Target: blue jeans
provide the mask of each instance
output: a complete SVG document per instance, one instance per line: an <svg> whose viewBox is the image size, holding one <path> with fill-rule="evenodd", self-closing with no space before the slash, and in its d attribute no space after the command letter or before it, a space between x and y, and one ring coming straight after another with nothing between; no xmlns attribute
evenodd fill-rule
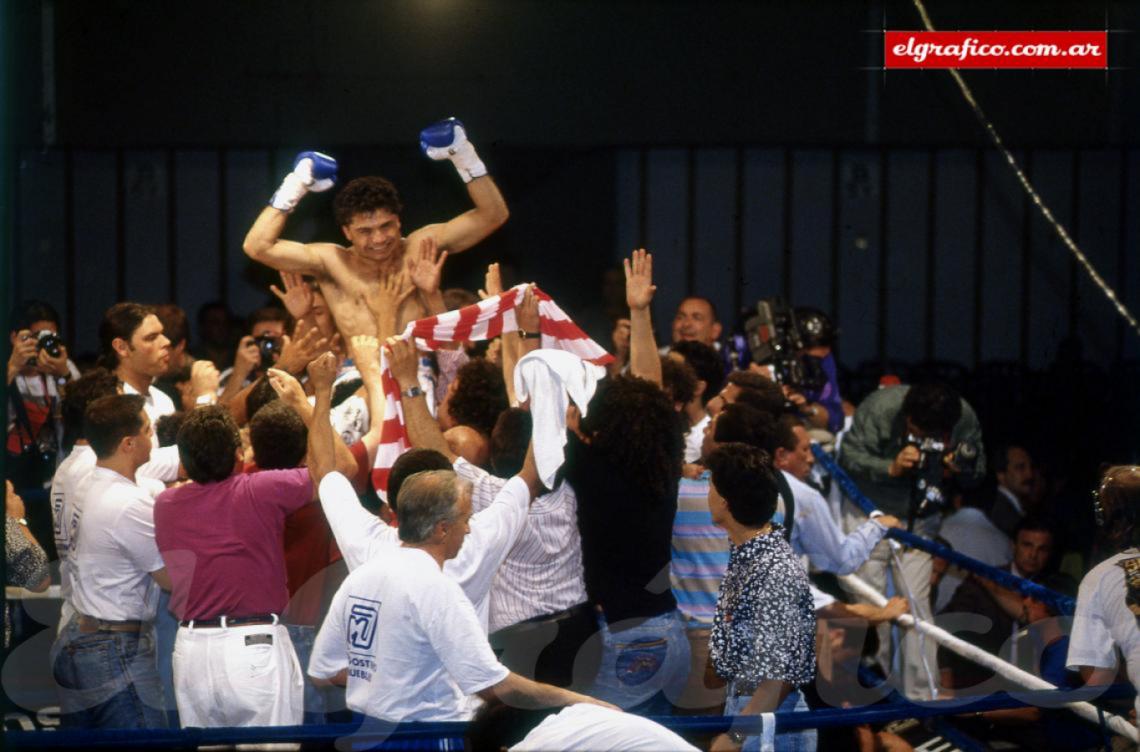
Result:
<svg viewBox="0 0 1140 752"><path fill-rule="evenodd" d="M312 652L316 634L316 626L286 624L287 629L299 662L304 678L303 703L305 724L325 724L326 703L321 688L317 687L306 675L308 665Z"/></svg>
<svg viewBox="0 0 1140 752"><path fill-rule="evenodd" d="M686 685L690 659L690 649L682 617L677 610L647 619L632 627L614 632L602 616L598 618L603 648L601 664L593 686L587 693L621 707L625 710L644 715L667 715L672 713L672 701L680 697Z"/></svg>
<svg viewBox="0 0 1140 752"><path fill-rule="evenodd" d="M106 632L80 633L77 618L73 618L53 645L51 656L54 677L59 689L61 701L61 725L84 728L165 728L168 724L164 706L161 682L156 669L155 639L151 628L144 628L140 633Z"/></svg>
<svg viewBox="0 0 1140 752"><path fill-rule="evenodd" d="M777 752L816 752L818 732L815 728L794 732L775 735L774 748ZM725 716L742 715L745 708L751 699L751 695L736 696L730 683L724 711ZM801 692L797 689L793 689L777 708L777 712L807 711L809 708ZM741 749L744 752L759 752L761 748L761 736L747 736Z"/></svg>

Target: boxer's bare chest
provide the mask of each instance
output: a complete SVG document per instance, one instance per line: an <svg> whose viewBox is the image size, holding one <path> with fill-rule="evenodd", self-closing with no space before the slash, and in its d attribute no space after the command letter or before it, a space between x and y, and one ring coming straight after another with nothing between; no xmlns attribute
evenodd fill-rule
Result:
<svg viewBox="0 0 1140 752"><path fill-rule="evenodd" d="M327 276L322 282L321 287L342 337L349 337L359 334L376 334L376 323L388 303L380 281L386 276L403 268L406 246L406 241L400 256L385 263L378 263L353 257L351 251L340 249L324 258ZM418 296L413 294L404 300L400 307L397 318L397 331L401 331L407 323L423 316L424 312Z"/></svg>

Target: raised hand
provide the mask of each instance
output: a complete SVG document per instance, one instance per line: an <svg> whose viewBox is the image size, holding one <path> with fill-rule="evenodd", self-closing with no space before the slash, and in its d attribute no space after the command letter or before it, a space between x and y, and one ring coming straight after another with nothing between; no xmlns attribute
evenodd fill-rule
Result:
<svg viewBox="0 0 1140 752"><path fill-rule="evenodd" d="M327 351L308 364L307 372L316 394L331 393L331 389L337 373L337 357L331 352Z"/></svg>
<svg viewBox="0 0 1140 752"><path fill-rule="evenodd" d="M626 281L626 297L628 306L634 310L642 310L649 307L657 287L652 282L652 255L642 248L633 251L630 259L623 259L623 264Z"/></svg>
<svg viewBox="0 0 1140 752"><path fill-rule="evenodd" d="M308 402L303 388L299 381L291 374L281 369L272 368L267 371L267 378L271 386L283 402L304 415L308 408Z"/></svg>
<svg viewBox="0 0 1140 752"><path fill-rule="evenodd" d="M276 365L280 369L293 373L302 373L307 365L330 346L329 340L322 336L318 327L314 326L310 328L305 333L301 334L302 324L299 320L294 329L293 337L284 336L280 356Z"/></svg>
<svg viewBox="0 0 1140 752"><path fill-rule="evenodd" d="M349 353L358 369L363 370L369 368L379 368L379 355L380 345L377 337L368 335L354 335L349 342Z"/></svg>
<svg viewBox="0 0 1140 752"><path fill-rule="evenodd" d="M417 355L416 348L413 342L409 340L404 340L394 337L389 337L386 343L385 348L390 371L403 390L418 384L417 369Z"/></svg>
<svg viewBox="0 0 1140 752"><path fill-rule="evenodd" d="M478 293L481 299L486 299L493 296L501 294L503 290L499 264L497 262L489 265L485 277L485 282L484 289L479 290Z"/></svg>
<svg viewBox="0 0 1140 752"><path fill-rule="evenodd" d="M298 320L304 317L313 309L314 299L312 288L304 281L302 274L291 272L281 271L280 274L284 287L283 291L275 285L270 285L270 290L277 298L281 300L286 309L294 318Z"/></svg>
<svg viewBox="0 0 1140 752"><path fill-rule="evenodd" d="M408 275L413 285L427 296L439 291L442 267L448 256L448 251L439 252L436 240L428 235L419 245L418 256L410 253L407 263Z"/></svg>
<svg viewBox="0 0 1140 752"><path fill-rule="evenodd" d="M209 360L202 359L192 362L190 376L190 392L195 401L201 396L215 396L219 390L220 375L215 365Z"/></svg>
<svg viewBox="0 0 1140 752"><path fill-rule="evenodd" d="M528 285L525 289L522 299L516 306L515 311L516 318L519 329L528 332L540 332L540 322L538 300L535 294L533 285Z"/></svg>

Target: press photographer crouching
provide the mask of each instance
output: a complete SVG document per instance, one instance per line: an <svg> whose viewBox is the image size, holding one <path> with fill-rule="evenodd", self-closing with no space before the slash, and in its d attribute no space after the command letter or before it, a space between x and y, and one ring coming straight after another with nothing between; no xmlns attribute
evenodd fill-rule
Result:
<svg viewBox="0 0 1140 752"><path fill-rule="evenodd" d="M839 463L882 512L907 520L912 531L928 539L938 534L945 505L954 487L973 488L983 480L985 472L981 427L973 410L952 388L944 384L887 387L872 393L859 405L840 452ZM931 562L929 554L908 548L893 558L886 541L879 544L857 574L881 592L886 590L888 566L896 594L907 595L906 587L919 607L929 613ZM931 676L936 684L938 672L933 641L925 641L925 662L919 650L917 637L909 632L903 643L901 688L910 699L930 699ZM865 515L849 501L844 503L844 527L849 531L866 520ZM890 667L890 629L880 629L880 665Z"/></svg>

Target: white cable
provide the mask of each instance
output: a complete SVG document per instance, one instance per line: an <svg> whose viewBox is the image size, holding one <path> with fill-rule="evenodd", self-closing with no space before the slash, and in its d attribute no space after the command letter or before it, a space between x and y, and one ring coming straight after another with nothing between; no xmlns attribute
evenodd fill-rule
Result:
<svg viewBox="0 0 1140 752"><path fill-rule="evenodd" d="M913 628L925 633L938 643L957 654L997 673L1009 680L1029 689L1056 690L1056 686L997 657L969 643L922 619L916 619L910 614L904 614L898 617L897 622L904 627ZM839 578L843 584L862 598L880 607L885 606L887 601L886 597L856 575L846 575ZM1136 727L1122 717L1104 712L1105 725L1113 732L1134 742L1140 742L1140 736ZM1073 702L1063 706L1095 725L1100 725L1100 711L1089 702Z"/></svg>

